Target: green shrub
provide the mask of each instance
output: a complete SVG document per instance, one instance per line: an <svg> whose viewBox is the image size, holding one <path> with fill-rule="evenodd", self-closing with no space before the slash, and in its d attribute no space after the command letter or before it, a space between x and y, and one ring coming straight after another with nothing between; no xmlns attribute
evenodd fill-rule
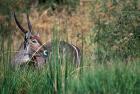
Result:
<svg viewBox="0 0 140 94"><path fill-rule="evenodd" d="M101 1L95 0L94 3L92 14L92 18L95 24L93 31L94 33L95 31L95 37L94 41L97 45L96 53L97 55L98 60L102 60L102 62L110 60L110 58L116 58L118 57L124 59L122 60L126 59L140 56L139 52L140 50L139 46L140 42L140 32L139 34L140 28L138 27L140 27L139 23L140 19L139 4L140 4L139 0L125 0L121 1L115 0Z"/></svg>

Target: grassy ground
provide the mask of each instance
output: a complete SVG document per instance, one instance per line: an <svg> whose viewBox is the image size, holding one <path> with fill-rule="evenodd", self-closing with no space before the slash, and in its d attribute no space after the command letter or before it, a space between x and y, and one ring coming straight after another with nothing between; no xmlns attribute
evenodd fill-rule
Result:
<svg viewBox="0 0 140 94"><path fill-rule="evenodd" d="M10 40L10 36L9 39L9 43L8 41L4 48L4 42L1 42L1 46L0 67L0 94L52 94L56 93L61 94L139 94L140 92L140 72L139 70L140 66L140 62L138 61L128 62L127 64L123 62L118 59L110 61L105 64L102 64L98 62L96 63L91 59L89 59L93 57L87 58L85 57L87 56L83 56L83 60L82 65L78 68L69 63L72 63L66 60L59 60L55 52L53 56L54 59L47 64L46 65L43 69L35 69L31 67L26 67L15 70L11 69L10 64L10 58L12 53L10 53L11 49Z"/></svg>
<svg viewBox="0 0 140 94"><path fill-rule="evenodd" d="M40 33L43 42L50 41L52 37L51 34L54 26L56 26L55 30L59 32L60 40L66 40L70 43L77 45L82 49L83 47L83 55L84 53L82 65L78 68L72 65L70 61L64 60L59 60L57 55L54 55L54 59L47 64L45 66L43 69L35 69L31 67L27 67L18 69L17 70L13 70L10 65L11 58L15 50L20 46L18 42L22 40L21 33L13 31L14 32L10 32L11 29L15 30L15 26L16 28L14 21L10 21L12 22L3 24L6 21L0 18L0 23L8 29L4 29L0 25L0 94L52 94L56 93L61 94L140 94L140 61L135 59L127 62L121 61L122 59L118 58L102 63L99 61L94 61L95 57L93 53L95 45L93 41L95 35L91 31L94 24L90 18L91 6L87 6L81 5L76 11L71 14L67 14L66 10L59 12L54 13L49 12L49 9L41 12L35 9L31 9L30 19L33 25L33 30ZM23 26L27 27L26 20L23 20L23 22L20 20ZM18 16L19 19L25 19L25 13L20 17ZM8 28L9 24L14 28ZM82 44L83 41L84 47ZM100 6L96 6L97 8ZM104 19L104 15L102 15Z"/></svg>
<svg viewBox="0 0 140 94"><path fill-rule="evenodd" d="M3 69L0 69L0 93L3 94L52 94L56 93L61 94L139 94L140 92L140 72L139 70L140 66L139 62L130 62L126 64L118 60L112 62L107 64L93 64L92 60L90 66L86 65L84 65L78 68L71 66L71 68L68 62L63 65L59 63L56 58L56 62L52 62L46 65L44 69L40 69L40 70L29 68L25 68L19 69L15 71L9 68L6 59L4 63L1 59L0 65ZM85 60L82 62L86 63L90 63Z"/></svg>

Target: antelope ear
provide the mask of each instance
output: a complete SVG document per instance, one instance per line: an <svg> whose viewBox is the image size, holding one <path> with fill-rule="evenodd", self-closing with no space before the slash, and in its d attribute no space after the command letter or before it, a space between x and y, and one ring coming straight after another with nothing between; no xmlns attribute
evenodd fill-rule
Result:
<svg viewBox="0 0 140 94"><path fill-rule="evenodd" d="M40 37L40 36L39 32L36 32L35 34L36 36Z"/></svg>
<svg viewBox="0 0 140 94"><path fill-rule="evenodd" d="M40 33L39 35L38 31L36 35L39 37L40 37Z"/></svg>
<svg viewBox="0 0 140 94"><path fill-rule="evenodd" d="M20 24L16 17L15 12L13 13L15 21L20 30L25 34L27 33L27 29L26 31Z"/></svg>

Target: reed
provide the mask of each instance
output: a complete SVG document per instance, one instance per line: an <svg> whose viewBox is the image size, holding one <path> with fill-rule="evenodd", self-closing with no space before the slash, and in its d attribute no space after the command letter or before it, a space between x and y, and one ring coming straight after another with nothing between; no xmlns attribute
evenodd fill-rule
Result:
<svg viewBox="0 0 140 94"><path fill-rule="evenodd" d="M16 71L11 69L9 65L10 61L11 53L8 52L11 50L11 39L9 35L6 45L4 41L1 41L0 46L1 46L0 67L0 93L3 94L12 94L10 93L17 94L50 94L54 93L63 94L117 94L139 94L140 92L140 74L139 76L140 71L139 70L140 66L139 61L131 62L127 64L123 63L121 60L117 59L115 61L115 58L112 62L108 62L105 64L93 63L93 61L91 60L87 60L86 56L83 56L83 65L77 68L70 63L66 58L61 58L61 56L59 56L58 50L56 50L58 47L59 42L54 40L60 40L59 39L59 37L55 36L60 32L56 31L54 33L53 47L53 51L52 58L54 59L50 59L43 69L36 69L28 67L20 68ZM2 40L5 37L1 37ZM86 65L90 63L92 64L90 65ZM82 70L81 72L79 71Z"/></svg>

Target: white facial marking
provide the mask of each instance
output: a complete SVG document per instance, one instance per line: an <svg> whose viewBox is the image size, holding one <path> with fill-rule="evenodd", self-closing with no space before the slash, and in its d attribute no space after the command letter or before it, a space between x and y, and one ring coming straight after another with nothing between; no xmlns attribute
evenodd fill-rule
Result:
<svg viewBox="0 0 140 94"><path fill-rule="evenodd" d="M29 45L28 45L26 50L24 50L23 55L24 53L24 57L21 59L25 62L26 62L30 60L29 55L29 53L28 55L30 48L29 50Z"/></svg>
<svg viewBox="0 0 140 94"><path fill-rule="evenodd" d="M47 55L47 50L45 50L44 49L43 54L47 56L48 54Z"/></svg>

